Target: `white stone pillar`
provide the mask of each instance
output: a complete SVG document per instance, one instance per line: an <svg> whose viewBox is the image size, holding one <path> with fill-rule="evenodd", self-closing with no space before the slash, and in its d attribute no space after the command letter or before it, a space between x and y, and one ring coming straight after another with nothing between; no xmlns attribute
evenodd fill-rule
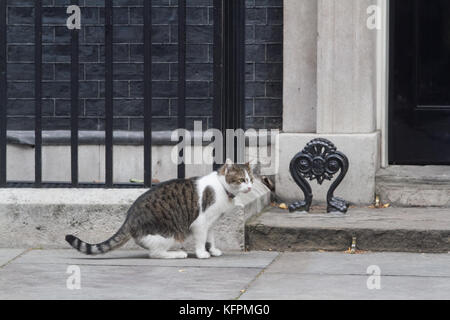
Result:
<svg viewBox="0 0 450 320"><path fill-rule="evenodd" d="M377 38L378 30L368 29L367 22L369 17L368 8L377 4L379 0L285 0L284 77L284 133L280 135L278 144L279 158L279 169L276 179L276 191L279 197L289 203L303 198L303 194L293 180L289 170L290 160L310 141L315 138L327 138L349 157L350 166L347 176L336 191L336 196L341 196L355 204L366 205L373 202L375 193L375 174L379 167L380 135L376 126L377 102ZM325 201L330 182L328 181L321 186L311 182L315 201L321 203Z"/></svg>
<svg viewBox="0 0 450 320"><path fill-rule="evenodd" d="M376 129L376 56L377 30L370 30L367 26L368 15L367 10L371 5L377 4L377 0L318 0L318 42L317 61L318 91L317 120L317 130L319 134L362 133L373 133Z"/></svg>
<svg viewBox="0 0 450 320"><path fill-rule="evenodd" d="M316 133L317 80L317 0L284 0L284 85L283 98L284 102L283 111L283 128L284 132L298 133Z"/></svg>

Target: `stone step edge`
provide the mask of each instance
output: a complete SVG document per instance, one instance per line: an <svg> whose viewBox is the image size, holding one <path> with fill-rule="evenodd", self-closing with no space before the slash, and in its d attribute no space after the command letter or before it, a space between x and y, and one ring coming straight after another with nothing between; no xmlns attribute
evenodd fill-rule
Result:
<svg viewBox="0 0 450 320"><path fill-rule="evenodd" d="M260 250L265 251L346 251L352 246L352 238L356 236L356 246L357 250L379 252L403 252L426 253L448 253L450 250L450 230L421 230L387 229L337 228L316 228L318 227L304 228L276 227L268 225L256 224L250 222L246 224L245 237L246 249L256 251Z"/></svg>

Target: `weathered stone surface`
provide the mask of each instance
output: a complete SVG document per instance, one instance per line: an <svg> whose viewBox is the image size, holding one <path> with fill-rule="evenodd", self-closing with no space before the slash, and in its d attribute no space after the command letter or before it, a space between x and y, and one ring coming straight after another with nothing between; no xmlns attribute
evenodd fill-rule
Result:
<svg viewBox="0 0 450 320"><path fill-rule="evenodd" d="M367 267L373 265L379 266L383 275L392 276L450 277L450 268L443 268L446 264L450 263L450 255L444 254L436 254L396 253L377 253L352 254L337 252L322 253L320 252L285 252L264 272L268 274L272 273L295 274L301 273L308 274L315 274L331 275L335 274L360 275L367 275Z"/></svg>
<svg viewBox="0 0 450 320"><path fill-rule="evenodd" d="M144 252L119 250L102 257L85 257L71 250L33 250L25 252L6 266L0 267L0 299L195 299L388 299L450 299L450 271L448 267L450 260L449 254L373 253L356 254L307 252L303 253L253 252L227 252L221 257L204 260L195 259L175 260L156 260L148 259ZM67 281L73 274L67 272L69 266L79 266L81 290L69 290L66 285ZM367 282L372 274L368 270L368 266L377 266L380 272L380 290L369 290Z"/></svg>
<svg viewBox="0 0 450 320"><path fill-rule="evenodd" d="M284 0L284 41L283 104L283 131L296 133L299 132L310 133L316 131L317 98L317 38L318 0Z"/></svg>
<svg viewBox="0 0 450 320"><path fill-rule="evenodd" d="M137 250L119 250L113 251L102 256L87 256L79 253L73 249L50 249L46 250L32 250L15 261L15 264L45 264L49 263L53 264L74 265L86 265L107 266L113 264L116 266L136 266L159 267L177 267L181 268L190 267L212 267L235 268L264 268L274 260L279 254L275 252L259 252L255 251L249 252L226 252L222 257L203 260L195 258L195 255L190 254L188 259L175 260L153 259L149 259L148 254L145 250L141 249ZM15 249L6 249L10 251Z"/></svg>
<svg viewBox="0 0 450 320"><path fill-rule="evenodd" d="M376 41L377 33L367 27L367 8L378 3L374 0L318 0L317 81L318 98L317 103L317 132L321 134L328 133L370 133L376 131L376 53Z"/></svg>
<svg viewBox="0 0 450 320"><path fill-rule="evenodd" d="M391 166L379 171L376 176L376 191L383 203L390 203L397 206L436 207L450 207L450 169L446 166Z"/></svg>
<svg viewBox="0 0 450 320"><path fill-rule="evenodd" d="M130 179L143 180L144 166L143 160L144 149L142 145L115 145L114 150L114 165L113 170L115 183L129 183ZM43 181L71 181L70 145L45 145L43 149ZM79 145L79 182L89 182L96 181L101 183L105 182L105 145ZM34 149L29 146L10 144L7 147L7 163L8 181L34 181ZM177 166L171 159L172 145L154 145L152 149L152 159L153 177L161 181L176 178ZM203 165L186 165L186 177L202 176L212 171L212 165L205 164ZM197 147L192 152L204 152Z"/></svg>
<svg viewBox="0 0 450 320"><path fill-rule="evenodd" d="M349 299L448 299L450 295L450 274L448 266L450 259L448 254L373 253L352 255L341 253L284 253L254 281L247 291L242 295L241 299L336 299L340 300ZM380 290L375 289L371 290L367 287L367 282L372 274L367 271L370 266L378 267L380 274Z"/></svg>
<svg viewBox="0 0 450 320"><path fill-rule="evenodd" d="M144 168L144 148L142 144L123 144L119 142L114 148L113 178L115 183L129 183L131 179L143 180ZM16 134L15 140L20 140L27 145L7 144L7 169L9 181L34 181L34 149L31 147L35 140L28 135L19 137ZM43 145L43 181L71 181L70 145L59 145L58 137L67 135L61 131L56 138L51 139L50 145ZM101 183L105 182L105 146L100 144L79 145L79 182L95 182ZM152 148L152 168L153 178L163 182L177 177L177 164L171 158L174 145L166 140L166 134L161 132L154 134L157 135ZM213 148L209 146L196 146L189 150L191 154L203 154L203 164L186 164L186 177L202 176L212 172L212 160ZM256 147L251 145L246 150L246 157L251 160L258 159L263 163L272 165L263 166L262 175L274 175L277 168L270 154L274 152L267 148L275 149L275 140L272 145ZM248 139L255 136L251 132ZM136 135L130 138L135 141Z"/></svg>
<svg viewBox="0 0 450 320"><path fill-rule="evenodd" d="M376 251L415 252L450 252L450 215L448 209L391 208L379 210L373 209L360 209L352 208L347 215L312 214L308 215L299 213L289 214L284 211L271 210L250 221L246 228L246 247L251 250L310 251L320 250L339 251L347 250L351 245L353 236L357 237L357 248L361 250Z"/></svg>
<svg viewBox="0 0 450 320"><path fill-rule="evenodd" d="M66 282L70 274L66 274L69 264L54 264L49 261L44 264L11 264L0 270L1 274L0 285L0 299L81 299L85 300L98 299L189 299L193 297L199 299L232 299L238 297L240 293L256 276L262 268L228 267L185 267L175 266L171 267L151 266L115 266L112 259L108 265L80 265L81 279L81 290L69 290L66 286Z"/></svg>
<svg viewBox="0 0 450 320"><path fill-rule="evenodd" d="M382 277L382 290L368 290L366 284L368 276L343 275L339 276L333 275L291 275L269 274L264 276L261 280L254 283L250 290L241 297L241 300L267 299L284 300L400 300L423 300L448 299L450 296L448 292L450 290L447 279L429 277L430 278L404 277ZM270 292L267 291L267 287L271 288Z"/></svg>
<svg viewBox="0 0 450 320"><path fill-rule="evenodd" d="M0 266L4 266L5 265L16 258L21 254L25 252L25 250L19 249L0 249Z"/></svg>
<svg viewBox="0 0 450 320"><path fill-rule="evenodd" d="M123 189L119 190L89 189L5 189L0 191L0 248L67 248L69 244L65 243L65 234L76 234L83 240L92 243L102 242L112 236L124 222L127 211L133 202L146 190L142 189ZM246 220L253 215L260 212L270 203L270 191L260 182L256 182L251 193L238 196L235 200L236 207L230 212L224 214L215 227L218 247L228 250L240 250L244 248L244 232ZM193 244L190 240L183 245L188 249ZM131 240L126 247L136 247Z"/></svg>

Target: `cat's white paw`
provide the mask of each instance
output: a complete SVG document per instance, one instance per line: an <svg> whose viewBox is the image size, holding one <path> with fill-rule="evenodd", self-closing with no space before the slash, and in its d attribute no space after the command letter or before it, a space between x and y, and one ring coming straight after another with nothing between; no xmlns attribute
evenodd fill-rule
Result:
<svg viewBox="0 0 450 320"><path fill-rule="evenodd" d="M205 251L196 251L196 255L198 259L209 259L211 256L209 252Z"/></svg>
<svg viewBox="0 0 450 320"><path fill-rule="evenodd" d="M188 258L188 254L186 252L182 251L177 251L179 252L174 252L174 255L175 259L184 259Z"/></svg>
<svg viewBox="0 0 450 320"><path fill-rule="evenodd" d="M213 257L219 257L223 255L221 254L223 254L221 250L216 248L211 248L210 247L209 252Z"/></svg>
<svg viewBox="0 0 450 320"><path fill-rule="evenodd" d="M189 256L188 255L186 252L182 251L169 251L165 252L154 252L149 254L149 258L154 259L185 259Z"/></svg>

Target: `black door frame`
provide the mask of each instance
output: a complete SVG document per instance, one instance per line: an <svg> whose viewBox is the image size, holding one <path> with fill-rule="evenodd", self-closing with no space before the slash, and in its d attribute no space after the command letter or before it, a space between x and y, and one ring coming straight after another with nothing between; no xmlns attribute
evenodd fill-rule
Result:
<svg viewBox="0 0 450 320"><path fill-rule="evenodd" d="M398 79L396 79L396 72L398 68L396 64L396 53L399 43L396 29L399 16L398 9L398 0L390 0L388 3L388 16L389 26L388 33L389 37L388 46L389 46L388 53L388 109L387 113L388 121L387 147L388 153L387 159L389 165L415 165L419 166L426 165L450 165L450 162L443 159L430 161L423 159L398 159L395 152L399 150L398 139L395 139L394 133L398 124L395 123L395 108L397 101L396 95L399 91L398 84ZM412 13L409 26L410 30L414 30L414 34L409 34L412 50L415 50L414 57L405 57L405 59L413 59L405 63L411 63L411 84L409 96L404 99L411 99L414 103L418 103L417 89L418 67L417 53L419 48L418 29L419 12L416 8L410 12ZM418 0L410 0L409 4L416 6L419 4ZM420 153L420 145L416 148ZM404 87L400 92L405 92Z"/></svg>
<svg viewBox="0 0 450 320"><path fill-rule="evenodd" d="M388 107L388 122L387 129L388 127L387 142L388 146L387 147L388 153L387 158L387 162L390 166L392 163L392 156L394 153L395 148L394 143L394 139L392 139L393 125L393 109L395 96L394 73L394 63L395 41L395 30L394 26L395 22L395 7L393 3L396 0L388 1L389 11L389 18L388 16L389 25L388 36L389 34L388 47Z"/></svg>

